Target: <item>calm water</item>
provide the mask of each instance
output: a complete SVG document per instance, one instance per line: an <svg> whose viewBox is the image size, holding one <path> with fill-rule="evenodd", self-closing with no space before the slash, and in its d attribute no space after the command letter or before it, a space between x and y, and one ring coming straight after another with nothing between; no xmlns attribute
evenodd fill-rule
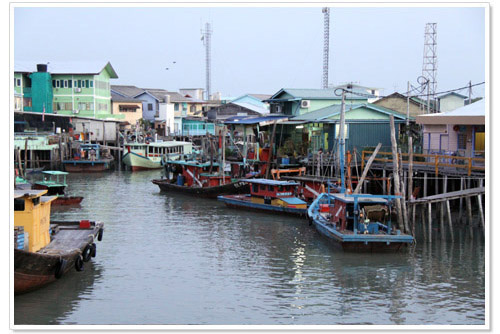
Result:
<svg viewBox="0 0 500 334"><path fill-rule="evenodd" d="M160 177L161 171L145 172L117 172L87 175L71 174L67 194L85 196L80 207L53 210L52 219L74 219L89 218L103 221L106 225L103 240L97 243L97 257L85 265L84 272L72 271L56 282L38 291L14 297L15 324L154 324L248 325L425 324L485 324L485 275L484 238L476 234L472 238L466 230L456 231L455 243L434 240L432 246L420 242L412 252L395 254L348 254L336 249L304 220L283 216L254 213L229 209L217 201L162 193L149 180Z"/></svg>

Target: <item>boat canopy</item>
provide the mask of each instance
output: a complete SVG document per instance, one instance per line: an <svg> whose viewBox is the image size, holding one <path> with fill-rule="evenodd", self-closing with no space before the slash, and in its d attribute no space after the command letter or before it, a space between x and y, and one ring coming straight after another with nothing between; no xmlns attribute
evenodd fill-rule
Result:
<svg viewBox="0 0 500 334"><path fill-rule="evenodd" d="M329 195L340 201L347 203L354 203L356 197L358 203L381 203L386 204L390 198L375 195L361 194L354 195L350 194L340 193L334 193Z"/></svg>
<svg viewBox="0 0 500 334"><path fill-rule="evenodd" d="M33 198L41 196L47 193L48 191L47 189L39 190L35 190L27 189L25 190L14 190L14 198L25 198L23 197L29 198Z"/></svg>
<svg viewBox="0 0 500 334"><path fill-rule="evenodd" d="M204 167L208 167L211 165L210 162L205 162L201 163L196 161L192 161L176 160L167 160L166 163L170 164L174 164L188 166L198 167L202 168ZM213 161L212 166L216 167L219 166L218 163L214 162Z"/></svg>
<svg viewBox="0 0 500 334"><path fill-rule="evenodd" d="M248 183L262 184L267 185L287 186L288 185L299 185L299 183L298 182L286 181L277 180L263 179L241 179L240 181Z"/></svg>
<svg viewBox="0 0 500 334"><path fill-rule="evenodd" d="M42 171L42 173L50 175L66 175L70 174L68 172L60 171Z"/></svg>
<svg viewBox="0 0 500 334"><path fill-rule="evenodd" d="M280 197L279 199L284 202L290 205L296 205L307 204L306 202L298 198L294 197Z"/></svg>

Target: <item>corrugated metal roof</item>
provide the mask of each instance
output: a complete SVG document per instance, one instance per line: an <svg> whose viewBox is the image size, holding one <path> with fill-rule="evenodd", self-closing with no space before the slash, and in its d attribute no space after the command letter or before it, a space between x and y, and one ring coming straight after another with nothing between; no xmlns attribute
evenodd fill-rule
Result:
<svg viewBox="0 0 500 334"><path fill-rule="evenodd" d="M291 118L291 121L306 121L315 122L327 119L336 115L340 114L341 110L341 105L332 105L327 107L298 116ZM361 108L365 108L386 114L393 114L397 118L401 119L405 119L405 116L393 110L369 103L365 103L361 104L345 104L345 112ZM414 117L410 117L410 119L414 119Z"/></svg>
<svg viewBox="0 0 500 334"><path fill-rule="evenodd" d="M250 103L240 102L231 102L231 103L245 108L259 113L262 114L269 114L269 110L265 109L266 108L261 108L255 105Z"/></svg>
<svg viewBox="0 0 500 334"><path fill-rule="evenodd" d="M322 89L301 89L283 88L277 93L272 96L270 100L277 98L284 93L286 93L296 98L308 100L321 99L334 100L338 100L342 98L341 95L336 95L335 92L336 88ZM376 98L376 96L369 94L365 91L357 89L353 89L352 92L358 92L364 96L357 95L350 93L346 93L345 95L347 99L351 99L366 100L370 97ZM341 93L338 90L337 93Z"/></svg>
<svg viewBox="0 0 500 334"><path fill-rule="evenodd" d="M442 113L435 113L422 115L420 116L433 117L441 117L464 116L485 116L485 103L484 99L478 101L473 103L456 109L448 112Z"/></svg>
<svg viewBox="0 0 500 334"><path fill-rule="evenodd" d="M443 98L451 95L459 97L465 99L469 97L462 95L455 92L450 92L448 93L447 93L438 97L438 99L442 99Z"/></svg>
<svg viewBox="0 0 500 334"><path fill-rule="evenodd" d="M118 76L109 62L101 61L52 61L47 63L43 62L28 61L22 60L15 60L14 67L15 72L37 72L37 64L47 64L47 71L52 74L99 74L105 69L107 69L111 78L118 78Z"/></svg>
<svg viewBox="0 0 500 334"><path fill-rule="evenodd" d="M111 90L114 91L119 94L129 97L134 97L144 92L144 90L135 86L131 85L111 85Z"/></svg>
<svg viewBox="0 0 500 334"><path fill-rule="evenodd" d="M233 120L225 120L224 123L227 124L258 124L264 122L271 122L278 121L284 119L288 119L288 116L274 116L268 115L270 116L260 117L239 117Z"/></svg>
<svg viewBox="0 0 500 334"><path fill-rule="evenodd" d="M139 99L137 99L130 97L125 97L121 95L117 94L112 91L111 94L111 100L115 102L137 102L135 103L143 102Z"/></svg>

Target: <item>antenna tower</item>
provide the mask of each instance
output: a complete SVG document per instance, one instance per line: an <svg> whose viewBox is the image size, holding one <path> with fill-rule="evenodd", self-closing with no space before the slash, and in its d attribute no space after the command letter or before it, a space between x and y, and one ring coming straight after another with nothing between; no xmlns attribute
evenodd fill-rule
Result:
<svg viewBox="0 0 500 334"><path fill-rule="evenodd" d="M211 36L212 32L211 28L210 23L206 23L205 25L205 29L202 33L202 38L205 48L206 75L206 100L210 100L211 88Z"/></svg>
<svg viewBox="0 0 500 334"><path fill-rule="evenodd" d="M327 90L328 86L328 79L329 45L329 33L330 9L327 7L323 7L322 11L324 15L324 36L323 59L323 67L322 88Z"/></svg>
<svg viewBox="0 0 500 334"><path fill-rule="evenodd" d="M428 80L429 84L429 98L435 99L435 95L437 88L437 23L427 23L425 28L424 47L423 59L422 76Z"/></svg>

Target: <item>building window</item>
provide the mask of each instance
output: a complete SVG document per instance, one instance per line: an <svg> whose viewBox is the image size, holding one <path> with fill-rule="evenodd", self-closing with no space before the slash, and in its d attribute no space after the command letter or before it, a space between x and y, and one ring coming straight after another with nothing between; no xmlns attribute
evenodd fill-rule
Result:
<svg viewBox="0 0 500 334"><path fill-rule="evenodd" d="M67 88L68 88L68 80L64 80L64 87Z"/></svg>
<svg viewBox="0 0 500 334"><path fill-rule="evenodd" d="M73 82L74 81L70 80L68 82L68 87L71 88L72 88L72 84Z"/></svg>
<svg viewBox="0 0 500 334"><path fill-rule="evenodd" d="M465 134L458 134L457 138L458 140L458 145L457 145L459 150L464 150L466 149L467 139L467 135Z"/></svg>
<svg viewBox="0 0 500 334"><path fill-rule="evenodd" d="M62 88L64 87L64 80L60 79L62 80L59 80L59 87Z"/></svg>
<svg viewBox="0 0 500 334"><path fill-rule="evenodd" d="M186 111L187 111L187 103L183 103L183 109L181 110Z"/></svg>
<svg viewBox="0 0 500 334"><path fill-rule="evenodd" d="M21 79L17 78L14 78L14 85L18 87L22 86L21 85Z"/></svg>
<svg viewBox="0 0 500 334"><path fill-rule="evenodd" d="M85 87L88 88L89 88L89 80L85 80Z"/></svg>
<svg viewBox="0 0 500 334"><path fill-rule="evenodd" d="M90 86L92 89L93 85L93 80L90 80Z"/></svg>
<svg viewBox="0 0 500 334"><path fill-rule="evenodd" d="M153 104L152 103L148 103L148 111L152 111L153 109Z"/></svg>
<svg viewBox="0 0 500 334"><path fill-rule="evenodd" d="M179 111L179 103L175 103L174 106L174 111Z"/></svg>
<svg viewBox="0 0 500 334"><path fill-rule="evenodd" d="M78 80L78 86L76 87L81 88L82 86L82 80Z"/></svg>
<svg viewBox="0 0 500 334"><path fill-rule="evenodd" d="M59 88L60 86L60 81L58 80L56 80L56 88Z"/></svg>

